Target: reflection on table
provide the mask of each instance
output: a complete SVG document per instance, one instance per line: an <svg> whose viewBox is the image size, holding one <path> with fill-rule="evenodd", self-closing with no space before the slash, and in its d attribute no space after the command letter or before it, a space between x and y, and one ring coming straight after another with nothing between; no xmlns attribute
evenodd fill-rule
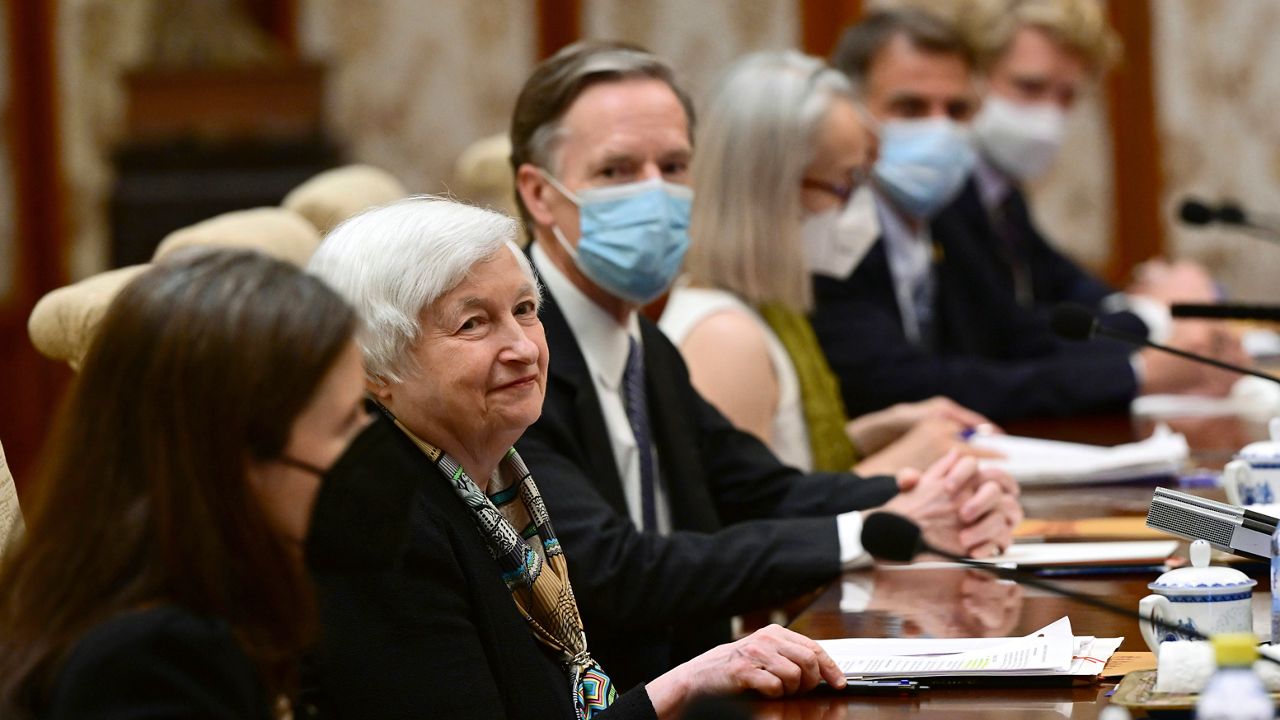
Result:
<svg viewBox="0 0 1280 720"><path fill-rule="evenodd" d="M868 637L989 637L1026 635L1065 615L1070 617L1075 633L1125 638L1120 651L1146 651L1135 620L1121 617L1040 590L1024 588L968 568L878 567L850 574L827 588L789 626L813 638ZM773 720L818 720L913 717L1005 719L1022 718L1097 718L1113 685L1103 684L1076 687L937 687L909 696L869 696L818 694L782 701L754 702L755 717ZM1154 486L1147 484L1025 489L1024 506L1029 517L1061 519L1146 514ZM1192 450L1193 467L1216 472L1242 446L1267 436L1264 422L1235 417L1160 419L1186 435ZM1023 422L1006 428L1012 434L1105 445L1129 442L1151 435L1155 420L1118 416ZM1135 611L1155 573L1090 576L1056 580L1061 587L1114 601ZM1267 593L1255 594L1255 609L1267 602ZM1221 492L1211 488L1197 491L1221 499Z"/></svg>

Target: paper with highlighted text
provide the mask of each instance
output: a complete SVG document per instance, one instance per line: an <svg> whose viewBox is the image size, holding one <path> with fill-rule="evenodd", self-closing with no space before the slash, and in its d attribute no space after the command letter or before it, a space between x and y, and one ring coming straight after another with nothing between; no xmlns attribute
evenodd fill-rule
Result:
<svg viewBox="0 0 1280 720"><path fill-rule="evenodd" d="M853 638L817 641L850 679L953 677L1040 676L1095 676L1101 673L1107 661L1118 648L1123 638L1100 638L1073 635L1069 618L1065 617L1025 637L998 638L880 639Z"/></svg>

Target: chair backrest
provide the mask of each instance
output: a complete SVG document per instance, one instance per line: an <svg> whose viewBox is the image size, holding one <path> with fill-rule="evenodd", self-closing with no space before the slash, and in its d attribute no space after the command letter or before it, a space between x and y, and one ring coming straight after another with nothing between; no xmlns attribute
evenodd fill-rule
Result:
<svg viewBox="0 0 1280 720"><path fill-rule="evenodd" d="M399 180L386 171L371 165L353 164L325 171L299 185L283 199L281 206L297 213L311 222L322 236L347 219L369 208L386 204L406 197L409 193Z"/></svg>

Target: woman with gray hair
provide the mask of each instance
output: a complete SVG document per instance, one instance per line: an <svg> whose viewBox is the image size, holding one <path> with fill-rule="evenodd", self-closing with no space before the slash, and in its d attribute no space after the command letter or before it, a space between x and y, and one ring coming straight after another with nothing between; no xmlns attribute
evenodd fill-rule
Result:
<svg viewBox="0 0 1280 720"><path fill-rule="evenodd" d="M569 718L673 717L691 695L753 689L772 696L810 689L822 680L841 687L844 675L812 640L775 626L706 653L627 693L617 694L607 674L592 658L575 600L564 555L536 484L512 445L541 414L547 368L547 348L538 314L539 288L527 259L515 246L518 224L506 216L442 199L419 196L362 214L335 228L311 261L311 270L328 281L353 304L368 326L363 345L369 391L379 407L377 422L393 424L401 436L398 447L378 460L377 476L420 478L411 543L399 568L389 573L320 573L323 643L318 659L319 704L338 717Z"/></svg>
<svg viewBox="0 0 1280 720"><path fill-rule="evenodd" d="M848 274L880 235L873 197L863 182L874 158L874 140L866 117L855 104L848 80L817 58L784 51L755 53L738 61L723 78L709 104L697 139L698 155L693 168L694 197L685 280L672 294L659 325L683 351L696 390L739 427L759 436L785 462L803 470L846 471L852 466L859 474L896 473L904 467L925 468L962 444L959 431L989 421L944 397L900 405L848 421L836 378L827 365L806 315L814 307L810 272Z"/></svg>

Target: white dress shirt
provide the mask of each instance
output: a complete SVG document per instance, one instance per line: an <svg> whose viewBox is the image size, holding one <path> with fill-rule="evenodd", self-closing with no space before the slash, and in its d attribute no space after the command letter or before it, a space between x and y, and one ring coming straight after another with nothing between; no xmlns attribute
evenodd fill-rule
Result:
<svg viewBox="0 0 1280 720"><path fill-rule="evenodd" d="M624 326L584 294L560 270L536 242L531 250L533 261L547 290L557 302L585 358L601 408L631 519L637 528L643 528L643 508L641 498L640 452L627 414L623 381L629 350L629 340L633 338L642 349L638 318L635 310L630 313ZM656 447L651 449L654 459L655 506L659 533L666 534L671 530L670 508L661 474Z"/></svg>
<svg viewBox="0 0 1280 720"><path fill-rule="evenodd" d="M632 522L638 528L643 527L638 449L626 412L622 384L630 338L640 342L638 317L634 311L629 314L625 328L578 289L546 255L536 243L531 250L533 261L547 290L557 302L586 360L605 420ZM862 516L857 510L836 516L840 560L843 567L850 568L869 564L871 559L865 552L861 542ZM656 506L659 533L666 534L671 531L670 506L660 475L657 450L653 448L654 458Z"/></svg>

